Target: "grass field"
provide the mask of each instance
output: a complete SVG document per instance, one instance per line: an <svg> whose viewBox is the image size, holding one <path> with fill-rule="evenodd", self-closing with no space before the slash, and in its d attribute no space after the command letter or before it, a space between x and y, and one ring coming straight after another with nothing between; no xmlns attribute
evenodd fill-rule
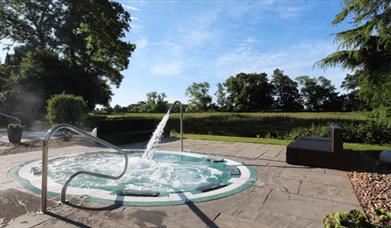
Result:
<svg viewBox="0 0 391 228"><path fill-rule="evenodd" d="M328 136L330 131L330 123L335 122L340 123L344 130L344 138L345 142L353 143L372 144L391 144L391 125L383 124L370 119L368 112L279 112L236 113L214 112L207 112L205 113L184 113L184 127L185 133L196 135L212 135L232 137L261 138L265 138L277 140L292 140L302 135L324 136ZM127 114L106 115L105 118L109 119L136 119L140 118L158 120L162 118L164 114L160 113L125 113ZM165 129L172 131L179 132L179 113L172 113Z"/></svg>
<svg viewBox="0 0 391 228"><path fill-rule="evenodd" d="M231 142L235 142L256 143L263 144L284 145L288 145L291 141L292 140L287 140L267 138L261 138L239 137L225 136L207 135L184 134L184 138L190 139L205 140L222 141ZM372 145L366 144L348 143L344 143L344 149L346 150L361 151L374 151L391 150L391 145ZM175 137L180 137L179 133L175 133L171 135Z"/></svg>
<svg viewBox="0 0 391 228"><path fill-rule="evenodd" d="M324 119L347 120L345 119L354 120L368 120L368 112L265 112L243 113L219 112L204 112L202 113L184 113L184 118L197 118L220 117L224 118L231 117L254 118L277 117L295 118L302 119ZM124 118L162 118L164 115L164 113L125 113L123 114L104 115L109 119ZM172 113L170 118L179 118L179 113Z"/></svg>

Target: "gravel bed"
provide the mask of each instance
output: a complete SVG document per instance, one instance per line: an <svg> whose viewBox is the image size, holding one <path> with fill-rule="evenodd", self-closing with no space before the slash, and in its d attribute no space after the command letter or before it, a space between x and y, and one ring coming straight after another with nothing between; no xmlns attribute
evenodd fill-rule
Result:
<svg viewBox="0 0 391 228"><path fill-rule="evenodd" d="M358 157L359 161L356 160L353 170L347 173L355 191L358 199L360 201L361 205L368 216L370 220L374 222L377 219L373 217L373 212L377 209L384 209L391 212L391 166L383 164L372 158L362 153Z"/></svg>

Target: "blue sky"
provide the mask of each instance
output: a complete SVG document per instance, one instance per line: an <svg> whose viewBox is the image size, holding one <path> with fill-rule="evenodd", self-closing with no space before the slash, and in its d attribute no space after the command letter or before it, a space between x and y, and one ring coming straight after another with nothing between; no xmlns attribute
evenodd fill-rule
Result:
<svg viewBox="0 0 391 228"><path fill-rule="evenodd" d="M338 0L324 0L306 1L302 0L280 1L276 0L254 1L188 1L120 1L133 17L132 28L126 38L137 45L136 49L131 58L129 68L123 72L125 78L119 89L113 89L115 94L112 100L112 104L126 105L145 99L145 94L150 91L165 92L170 101L176 100L187 101L184 90L193 82L209 81L211 87L210 94L215 92L217 83L222 82L231 75L241 72L265 72L269 74L276 68L280 68L292 78L303 75L318 76L322 75L330 79L338 88L347 73L338 68L324 69L314 67L314 63L337 49L337 45L333 42L335 33L347 28L347 23L333 28L331 22L334 17L342 8L342 2Z"/></svg>
<svg viewBox="0 0 391 228"><path fill-rule="evenodd" d="M214 94L217 82L222 82L230 76L242 72L265 72L270 75L275 68L279 68L292 78L303 75L318 76L322 75L330 79L339 88L341 82L347 73L338 68L322 69L313 66L315 62L336 50L337 46L333 41L335 33L349 27L347 23L335 27L331 25L332 18L342 9L342 2L338 0L304 0L224 1L191 0L173 1L139 1L119 0L133 18L131 25L132 29L127 33L126 40L136 44L137 48L132 55L128 69L123 72L124 80L119 88L113 88L114 95L111 104L127 105L138 101L145 100L145 94L152 91L165 92L169 101L180 100L186 103L185 89L193 82L207 81L211 84L210 95Z"/></svg>

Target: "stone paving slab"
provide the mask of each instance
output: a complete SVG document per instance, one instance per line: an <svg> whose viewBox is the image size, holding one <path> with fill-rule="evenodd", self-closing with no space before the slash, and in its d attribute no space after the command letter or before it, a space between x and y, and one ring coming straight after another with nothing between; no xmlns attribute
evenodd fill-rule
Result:
<svg viewBox="0 0 391 228"><path fill-rule="evenodd" d="M347 186L343 186L331 185L323 184L311 181L304 180L301 185L300 188L300 195L323 199L340 202L353 204L357 203L357 198L351 186L345 187Z"/></svg>
<svg viewBox="0 0 391 228"><path fill-rule="evenodd" d="M27 210L24 214L11 219L7 225L13 227L102 227L234 227L322 227L322 221L325 215L334 211L345 211L361 207L353 191L345 172L320 168L313 168L285 164L286 150L285 146L244 143L231 143L215 141L197 140L191 140L185 139L184 144L185 151L212 154L237 160L253 166L258 170L258 180L254 186L240 193L221 199L196 204L190 203L186 205L159 207L118 207L104 210L104 206L81 201L78 205L85 209L63 205L54 207L51 215L42 215ZM8 177L7 171L18 164L31 160L41 158L41 151L20 154L0 156L0 191L9 188L21 188ZM97 149L78 146L50 151L48 156L92 150ZM180 140L161 143L160 149L180 151ZM30 203L37 207L37 197L29 193L24 193L31 197L30 201L23 201L26 205ZM145 148L144 143L125 146L129 148ZM4 221L0 219L0 228ZM8 207L2 203L0 207Z"/></svg>
<svg viewBox="0 0 391 228"><path fill-rule="evenodd" d="M315 220L322 221L325 215L332 212L336 210L351 210L360 206L357 204L349 204L333 201L316 198L308 197L300 195L277 191L272 191L262 207L261 210L266 211L273 211L295 216L297 217Z"/></svg>
<svg viewBox="0 0 391 228"><path fill-rule="evenodd" d="M291 214L285 214L281 212L275 211L261 210L258 214L256 218L256 222L263 224L268 224L268 226L273 227L279 227L300 228L317 228L324 227L322 222L320 221L298 217Z"/></svg>

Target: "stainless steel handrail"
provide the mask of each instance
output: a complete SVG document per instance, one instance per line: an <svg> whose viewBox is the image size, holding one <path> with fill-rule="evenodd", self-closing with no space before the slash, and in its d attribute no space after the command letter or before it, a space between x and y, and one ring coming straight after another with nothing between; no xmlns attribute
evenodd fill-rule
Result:
<svg viewBox="0 0 391 228"><path fill-rule="evenodd" d="M4 113L0 113L0 115L1 115L7 118L15 120L20 124L21 124L21 120L17 117L9 115Z"/></svg>
<svg viewBox="0 0 391 228"><path fill-rule="evenodd" d="M179 103L180 107L180 132L181 148L181 152L185 151L184 150L183 147L184 149L183 142L183 106L181 102L179 101L175 101L170 108L169 111L171 111L171 110L175 105Z"/></svg>
<svg viewBox="0 0 391 228"><path fill-rule="evenodd" d="M65 203L66 195L66 191L69 184L76 176L83 174L98 177L112 179L118 179L122 177L125 173L127 169L128 163L128 158L126 154L122 149L103 140L93 136L89 133L69 124L59 124L50 129L46 134L43 142L42 151L42 184L41 207L42 213L47 213L47 187L48 165L48 144L50 139L53 134L59 130L64 129L70 130L98 143L107 147L115 150L119 152L124 156L125 160L125 165L123 171L117 176L112 176L104 174L96 173L85 171L80 171L75 173L68 178L63 186L61 193L61 202Z"/></svg>

